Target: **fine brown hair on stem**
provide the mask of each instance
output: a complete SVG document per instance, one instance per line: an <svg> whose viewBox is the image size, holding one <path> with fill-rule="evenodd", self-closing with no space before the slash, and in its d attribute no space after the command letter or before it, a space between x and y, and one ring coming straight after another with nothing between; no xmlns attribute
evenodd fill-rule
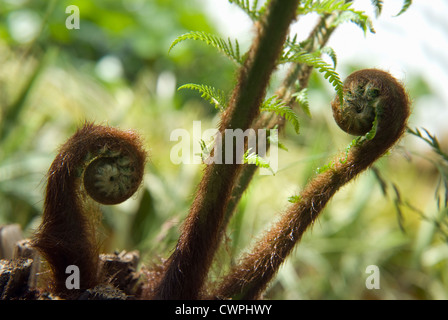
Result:
<svg viewBox="0 0 448 320"><path fill-rule="evenodd" d="M34 247L38 249L48 263L52 273L52 288L55 293L72 296L76 292L67 289L65 283L67 276L66 269L70 264L79 267L80 277L80 289L93 288L98 282L98 261L99 247L95 230L99 218L98 209L89 201L89 197L102 204L117 204L129 198L140 186L143 176L146 154L138 135L132 131L122 131L115 128L87 123L62 145L48 172L44 209L41 224L34 234L32 242Z"/></svg>
<svg viewBox="0 0 448 320"><path fill-rule="evenodd" d="M197 299L203 295L203 287L215 253L222 237L221 228L223 223L228 202L237 175L241 168L234 156L232 164L220 164L214 163L207 166L202 179L199 185L189 213L183 225L182 233L174 251L165 264L162 276L147 294L147 298L158 299ZM269 82L270 77L275 68L291 23L295 18L299 0L271 0L268 5L267 9L257 25L257 33L244 64L239 71L238 82L235 87L229 104L221 120L220 131L224 142L221 146L222 154L222 159L227 159L225 155L225 129L240 129L244 131L249 128L259 113L259 107L265 95Z"/></svg>
<svg viewBox="0 0 448 320"><path fill-rule="evenodd" d="M272 227L255 245L251 252L244 255L240 261L219 284L213 296L220 299L224 298L257 299L267 286L295 245L299 241L308 227L312 225L337 190L371 165L397 142L404 132L410 112L409 101L405 90L401 84L387 72L375 69L364 69L353 73L347 77L344 83L343 105L337 95L332 104L335 119L341 128L349 132L360 132L366 136L358 138L347 153L343 153L334 159L328 169L316 176L304 189L301 193L298 202L290 206L277 224ZM366 117L370 119L370 123L366 122Z"/></svg>

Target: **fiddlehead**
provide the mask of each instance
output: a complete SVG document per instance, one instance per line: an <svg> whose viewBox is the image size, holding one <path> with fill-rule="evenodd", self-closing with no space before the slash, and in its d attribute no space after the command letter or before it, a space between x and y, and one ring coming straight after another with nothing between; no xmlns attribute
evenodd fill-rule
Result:
<svg viewBox="0 0 448 320"><path fill-rule="evenodd" d="M325 206L338 189L371 165L390 148L394 145L404 132L410 112L408 97L402 85L388 73L377 69L365 69L353 73L345 80L344 85L343 104L338 95L331 104L337 123L345 130L352 133L356 131L366 135L355 142L346 154L339 155L326 170L315 177L302 191L298 201L289 207L278 223L271 228L256 244L249 254L244 255L240 261L223 280L213 296L220 298L232 298L254 299L259 297L293 248L307 229L316 219Z"/></svg>
<svg viewBox="0 0 448 320"><path fill-rule="evenodd" d="M98 245L96 239L95 226L98 219L97 209L89 203L87 196L102 204L117 204L129 198L138 188L142 180L146 154L137 134L131 131L121 131L115 128L96 125L87 123L74 134L60 149L48 172L48 177L42 222L33 238L33 244L40 252L48 262L53 274L53 289L59 293L68 293L65 285L67 265L76 265L80 271L80 289L86 289L98 284Z"/></svg>

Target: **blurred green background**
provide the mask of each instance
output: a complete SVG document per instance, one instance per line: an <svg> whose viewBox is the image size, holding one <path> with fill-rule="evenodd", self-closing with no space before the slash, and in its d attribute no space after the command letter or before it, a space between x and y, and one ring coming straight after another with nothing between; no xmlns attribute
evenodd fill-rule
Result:
<svg viewBox="0 0 448 320"><path fill-rule="evenodd" d="M0 0L0 224L19 223L28 237L38 225L43 205L46 173L61 144L86 120L137 130L143 136L150 155L144 184L133 198L118 206L102 206L104 216L102 232L105 252L139 249L146 264L169 255L177 240L182 222L187 213L203 168L195 164L176 165L170 161L170 150L177 143L170 141L170 133L177 128L192 130L193 121L201 120L202 130L215 127L219 120L217 111L196 92L176 89L185 82L207 84L228 92L232 91L236 66L214 50L194 41L181 43L168 55L168 49L175 38L188 31L204 31L219 34L218 27L199 0L140 0L14 1ZM282 268L266 294L268 299L448 299L448 238L446 197L447 163L420 138L408 134L390 154L337 194ZM279 170L275 176L257 175L243 198L229 228L211 275L212 279L220 275L259 234L276 219L288 203L288 198L298 193L319 167L326 164L335 153L347 147L352 138L338 129L329 113L329 103L334 94L322 76L314 72L310 81L309 96L312 119L298 110L301 128L298 136L290 126L280 140L289 149L279 151ZM422 76L414 74L407 76L405 83L413 101L430 97L435 94ZM375 264L380 268L381 289L366 290L366 267ZM66 29L66 8L73 3L80 9L80 29ZM442 135L439 139L441 150L448 150L446 140ZM368 66L342 65L345 71ZM412 116L411 125L419 127L419 119ZM192 143L200 143L194 136Z"/></svg>

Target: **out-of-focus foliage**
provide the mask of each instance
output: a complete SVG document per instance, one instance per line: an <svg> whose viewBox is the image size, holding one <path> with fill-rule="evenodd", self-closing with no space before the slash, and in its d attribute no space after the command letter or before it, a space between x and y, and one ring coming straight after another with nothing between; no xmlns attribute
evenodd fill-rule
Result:
<svg viewBox="0 0 448 320"><path fill-rule="evenodd" d="M193 119L201 119L207 124L217 112L188 90L177 93L176 88L188 81L207 82L230 91L235 67L223 57L216 56L215 52L203 46L186 45L167 54L171 43L179 34L192 30L214 32L214 28L203 11L199 1L89 1L76 1L80 16L80 29L66 28L66 19L73 13L68 9L72 1L2 1L0 11L0 91L2 97L0 101L0 224L19 222L28 234L35 227L42 209L46 172L60 145L86 120L123 127L133 127L145 138L151 157L147 182L153 174L157 177L149 188L143 187L139 198L118 208L104 207L105 223L110 229L111 247L139 246L153 229L157 236L159 228L170 218L176 220L176 214L184 214L192 192L186 185L195 186L189 179L197 178L198 166L186 172L171 164L168 146L171 131L178 127L190 129ZM182 187L177 181L190 182ZM129 215L117 214L120 210ZM163 171L160 177L157 170ZM132 236L128 237L130 227Z"/></svg>
<svg viewBox="0 0 448 320"><path fill-rule="evenodd" d="M104 0L100 1L81 0L77 2L48 0L50 1L2 1L3 10L1 16L0 33L7 44L15 48L26 46L23 42L33 41L30 46L33 51L46 51L52 48L58 48L58 58L75 67L79 68L91 75L102 66L97 64L103 62L103 66L122 70L123 81L135 82L145 69L157 74L168 71L175 72L179 83L187 81L200 81L213 78L217 86L229 87L228 78L230 74L229 63L212 64L214 58L209 48L187 45L168 54L168 49L174 38L188 30L215 31L204 14L198 1L186 1L168 0L146 1L137 0L125 1ZM72 12L65 10L71 5L77 5L80 13L80 29L66 29L66 20ZM214 77L217 71L222 76ZM110 79L103 74L106 79Z"/></svg>
<svg viewBox="0 0 448 320"><path fill-rule="evenodd" d="M184 84L204 84L231 93L236 65L214 50L197 41L184 41L167 53L173 41L180 36L192 31L216 34L214 25L203 11L200 0L92 0L62 1L0 0L0 153L0 223L19 223L28 236L37 225L42 211L46 173L60 145L86 120L137 130L141 133L150 155L144 184L134 198L118 206L102 206L104 251L139 249L148 264L159 256L167 257L178 237L181 224L187 213L201 174L202 165L175 164L170 161L171 148L178 142L169 140L174 129L181 128L190 131L192 144L204 142L192 132L193 121L201 121L202 131L216 127L218 110L202 99L196 90L176 90ZM436 151L415 147L418 136L408 134L390 154L378 162L375 167L345 187L332 200L319 220L306 235L271 285L265 297L276 299L395 299L448 299L446 206L445 200L447 165ZM216 274L226 271L221 267L232 263L260 231L272 223L311 177L336 153L345 150L352 138L341 132L332 119L329 104L333 96L321 74L313 72L306 98L297 96L304 109L297 112L297 121L288 123L286 135L278 137L287 150L279 149L279 170L275 176L256 175L233 217L216 266ZM409 75L406 84L413 100L433 94L421 77ZM381 290L366 290L366 268L375 264L381 269ZM66 8L73 4L80 8L80 30L66 28ZM446 139L439 138L438 149L447 153ZM411 118L412 124L418 126L418 119ZM356 66L341 66L349 70Z"/></svg>

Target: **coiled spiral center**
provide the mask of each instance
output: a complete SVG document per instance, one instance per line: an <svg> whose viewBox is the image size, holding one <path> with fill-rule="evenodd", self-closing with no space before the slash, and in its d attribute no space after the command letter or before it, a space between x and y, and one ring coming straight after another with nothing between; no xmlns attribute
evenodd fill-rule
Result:
<svg viewBox="0 0 448 320"><path fill-rule="evenodd" d="M140 179L138 174L134 167L134 163L126 155L125 157L109 158L108 157L95 159L87 167L84 174L84 186L88 194L96 201L103 204L117 204L122 202L129 198L135 192L139 185Z"/></svg>
<svg viewBox="0 0 448 320"><path fill-rule="evenodd" d="M367 78L357 78L356 81L347 81L344 85L343 103L341 103L335 99L332 104L334 117L339 127L349 134L361 136L369 132L375 119L376 113L376 108L381 98L381 92L379 88Z"/></svg>

